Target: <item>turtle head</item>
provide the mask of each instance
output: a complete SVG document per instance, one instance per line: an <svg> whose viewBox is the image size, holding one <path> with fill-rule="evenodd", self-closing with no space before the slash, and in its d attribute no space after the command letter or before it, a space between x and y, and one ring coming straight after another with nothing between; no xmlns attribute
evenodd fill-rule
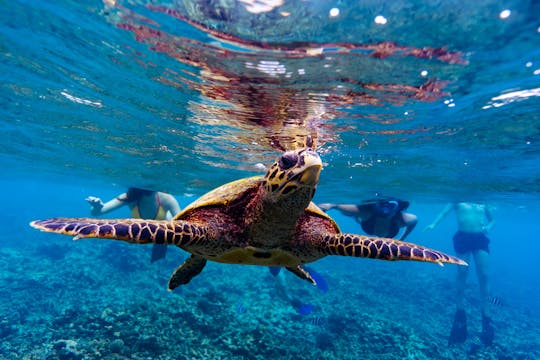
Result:
<svg viewBox="0 0 540 360"><path fill-rule="evenodd" d="M314 150L307 148L284 152L269 169L264 177L266 193L265 196L268 201L275 203L282 201L293 202L288 205L294 206L296 204L303 209L309 204L315 192L323 162Z"/></svg>

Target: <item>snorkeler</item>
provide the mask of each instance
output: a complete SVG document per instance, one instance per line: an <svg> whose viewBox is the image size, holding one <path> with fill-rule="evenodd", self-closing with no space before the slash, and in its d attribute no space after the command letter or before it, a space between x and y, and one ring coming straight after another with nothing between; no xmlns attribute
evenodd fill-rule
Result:
<svg viewBox="0 0 540 360"><path fill-rule="evenodd" d="M432 224L428 225L424 231L433 230L452 209L456 214L458 229L453 238L453 245L457 256L469 263L472 254L475 262L481 295L482 329L481 339L484 345L491 345L494 337L494 329L491 322L491 318L486 313L489 301L488 270L489 245L490 239L485 235L493 227L494 222L490 208L483 204L464 202L448 204L435 219ZM464 307L464 294L469 267L464 266L457 269L457 282L456 311L449 339L449 344L461 343L465 341L467 336L467 322Z"/></svg>
<svg viewBox="0 0 540 360"><path fill-rule="evenodd" d="M180 211L180 207L176 199L170 194L131 187L126 192L121 194L105 203L99 197L90 196L86 198L91 207L91 214L95 216L105 214L127 205L131 212L131 216L135 218L161 220L170 220ZM167 248L165 245L153 244L152 251L151 262L159 260L165 257Z"/></svg>
<svg viewBox="0 0 540 360"><path fill-rule="evenodd" d="M354 217L366 234L371 235L388 238L393 238L398 235L401 228L406 228L399 240L404 240L410 234L417 224L417 216L413 214L403 212L409 207L409 202L391 197L378 196L377 198L362 201L362 204L339 204L325 203L317 205L325 212L332 209L338 210L347 216Z"/></svg>

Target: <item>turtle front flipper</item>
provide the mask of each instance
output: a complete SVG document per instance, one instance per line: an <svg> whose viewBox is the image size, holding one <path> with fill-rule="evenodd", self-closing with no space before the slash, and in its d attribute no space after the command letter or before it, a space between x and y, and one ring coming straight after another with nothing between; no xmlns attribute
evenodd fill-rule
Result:
<svg viewBox="0 0 540 360"><path fill-rule="evenodd" d="M168 285L168 290L171 291L180 285L184 285L190 282L192 278L199 274L203 269L207 261L203 258L195 255L191 255L182 265L175 270L170 279Z"/></svg>
<svg viewBox="0 0 540 360"><path fill-rule="evenodd" d="M202 226L198 226L182 221L169 221L134 219L103 219L81 218L53 218L51 219L34 221L30 223L31 226L42 231L74 236L74 239L87 238L99 238L114 239L134 243L147 244L151 243L158 244L175 245L180 247L194 245L200 242L204 242L208 237L206 228Z"/></svg>
<svg viewBox="0 0 540 360"><path fill-rule="evenodd" d="M371 237L353 234L329 234L324 236L320 246L321 251L326 255L334 255L358 257L395 261L396 260L410 260L436 263L442 266L445 263L449 263L468 266L468 264L459 258L448 255L442 252L411 243L388 238Z"/></svg>

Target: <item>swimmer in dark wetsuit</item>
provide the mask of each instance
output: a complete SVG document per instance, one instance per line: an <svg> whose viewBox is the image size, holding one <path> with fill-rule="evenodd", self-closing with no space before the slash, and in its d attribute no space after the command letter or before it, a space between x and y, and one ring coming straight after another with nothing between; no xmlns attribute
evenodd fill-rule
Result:
<svg viewBox="0 0 540 360"><path fill-rule="evenodd" d="M335 209L348 216L354 217L366 234L371 235L388 238L395 238L398 234L401 228L406 228L399 240L404 240L411 232L417 224L417 219L416 215L403 212L409 207L409 202L391 197L380 196L374 199L366 200L359 204L336 204L326 203L317 205L324 211Z"/></svg>
<svg viewBox="0 0 540 360"><path fill-rule="evenodd" d="M123 193L105 203L99 198L91 196L86 198L91 207L91 214L96 216L108 213L124 206L128 206L131 212L133 218L160 220L170 220L180 211L180 207L176 199L171 195L166 193L130 187L126 193ZM152 248L152 253L151 262L159 260L165 257L167 248L165 245L154 244Z"/></svg>
<svg viewBox="0 0 540 360"><path fill-rule="evenodd" d="M426 227L425 231L434 229L448 213L454 210L458 224L458 229L453 238L454 249L457 256L469 263L472 254L475 262L482 300L481 308L482 314L482 334L481 339L485 345L491 345L494 337L494 329L487 314L487 310L489 303L489 288L487 271L489 255L489 238L485 235L493 227L494 222L490 208L484 204L461 202L448 204L432 223ZM457 308L449 340L449 344L465 342L467 335L467 329L466 316L464 308L464 294L469 267L458 268L457 281L457 293L456 302Z"/></svg>

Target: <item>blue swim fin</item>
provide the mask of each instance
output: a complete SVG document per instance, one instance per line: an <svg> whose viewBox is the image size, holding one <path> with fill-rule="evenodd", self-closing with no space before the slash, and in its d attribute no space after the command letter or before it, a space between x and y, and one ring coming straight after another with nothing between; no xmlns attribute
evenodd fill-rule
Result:
<svg viewBox="0 0 540 360"><path fill-rule="evenodd" d="M304 267L304 268L311 276L315 281L316 285L319 289L320 290L325 293L328 291L328 284L321 274L318 273L314 270L312 268Z"/></svg>
<svg viewBox="0 0 540 360"><path fill-rule="evenodd" d="M291 304L299 314L304 316L309 314L313 311L314 307L312 304L305 304L300 301L301 300L295 299L291 299Z"/></svg>
<svg viewBox="0 0 540 360"><path fill-rule="evenodd" d="M269 270L270 272L273 276L277 276L280 273L281 267L277 266L269 266Z"/></svg>
<svg viewBox="0 0 540 360"><path fill-rule="evenodd" d="M165 258L166 256L167 249L167 245L159 244L154 244L152 247L151 263Z"/></svg>

